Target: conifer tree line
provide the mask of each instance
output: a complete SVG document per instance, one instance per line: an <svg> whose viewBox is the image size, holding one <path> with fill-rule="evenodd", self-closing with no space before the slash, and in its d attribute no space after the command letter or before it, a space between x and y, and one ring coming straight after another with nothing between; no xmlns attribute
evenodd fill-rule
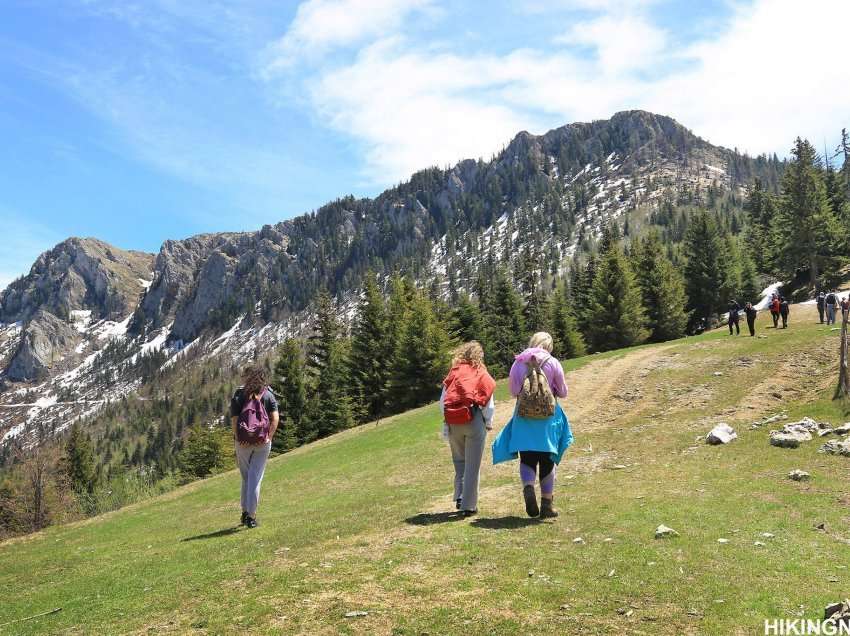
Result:
<svg viewBox="0 0 850 636"><path fill-rule="evenodd" d="M679 249L673 250L663 223L652 224L639 236L623 236L619 224L605 226L597 249L583 261L574 258L567 276L557 275L545 252L527 244L512 260L510 269L485 260L467 294L457 289L453 277L418 287L408 278L394 274L383 289L375 273L367 274L349 333L345 332L329 293L320 293L311 335L305 340L286 340L275 366L275 388L280 400L284 433L275 444L281 451L355 425L406 410L437 399L454 344L475 339L483 344L488 368L495 377L505 377L514 358L534 331L547 330L555 337L555 356L565 359L601 351L679 338L701 325L708 326L725 313L729 302L757 302L767 276L807 283L809 288L831 285L850 253L850 140L844 131L840 148L843 169L833 170L831 158L821 159L808 142L797 138L778 192L769 192L757 178L747 193L744 219L719 215L708 206L695 208L686 215Z"/></svg>

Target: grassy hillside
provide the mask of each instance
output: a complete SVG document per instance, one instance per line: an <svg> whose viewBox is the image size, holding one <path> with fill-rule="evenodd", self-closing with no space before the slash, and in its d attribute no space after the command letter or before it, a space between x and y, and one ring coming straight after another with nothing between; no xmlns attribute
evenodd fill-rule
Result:
<svg viewBox="0 0 850 636"><path fill-rule="evenodd" d="M788 331L768 329L765 315L758 325L765 338L729 337L726 332L571 361L567 368L571 394L565 405L577 439L559 469L556 503L563 515L554 523L525 519L514 464L484 467L480 515L463 521L450 514L452 469L448 448L439 438L438 408L431 406L335 436L273 460L266 472L257 531L238 529L238 474L228 473L107 515L0 544L0 633L104 633L511 634L530 629L535 633L761 634L763 618L820 617L825 603L847 596L850 589L850 459L817 454L818 440L793 451L769 447L766 429L750 430L752 420L781 411L840 423L850 417L829 400L836 376L837 333L815 323L812 308L794 307ZM741 438L726 447L708 447L698 440L719 420L734 425ZM661 522L681 532L677 539L654 540L653 531ZM812 473L811 483L796 483L785 477L795 467ZM496 426L505 424L511 404L501 401ZM60 612L26 621L7 623L59 607ZM359 610L369 615L346 619L345 613Z"/></svg>

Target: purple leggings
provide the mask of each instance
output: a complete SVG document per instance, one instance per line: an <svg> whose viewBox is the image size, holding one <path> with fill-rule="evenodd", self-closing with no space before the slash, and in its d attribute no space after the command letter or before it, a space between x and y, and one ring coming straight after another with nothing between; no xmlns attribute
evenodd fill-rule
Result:
<svg viewBox="0 0 850 636"><path fill-rule="evenodd" d="M555 477L555 465L548 452L530 451L520 451L520 475L522 483L526 485L535 483L537 476L537 468L539 463L539 472L540 478L541 494L550 496L554 493Z"/></svg>

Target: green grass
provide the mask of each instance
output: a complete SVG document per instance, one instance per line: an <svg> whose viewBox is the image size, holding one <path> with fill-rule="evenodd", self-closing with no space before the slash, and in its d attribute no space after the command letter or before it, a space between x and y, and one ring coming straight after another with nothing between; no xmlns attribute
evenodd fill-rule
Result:
<svg viewBox="0 0 850 636"><path fill-rule="evenodd" d="M820 379L830 372L818 359L836 343L835 334L796 313L789 331L764 330L767 339L730 338L721 331L660 346L659 364L623 381L640 388L641 398L630 401L609 395L594 414L610 420L575 430L576 442L560 467L556 502L563 515L553 524L524 519L514 464L485 467L480 516L471 520L449 520L452 469L448 449L439 438L439 413L433 405L326 440L273 460L265 474L258 530L233 530L238 516L238 474L228 473L95 519L0 544L0 624L62 606L61 613L0 627L0 633L200 633L411 634L618 633L699 634L761 633L764 618L794 618L802 605L806 618L819 618L826 603L848 595L850 579L850 498L847 494L850 459L819 455L817 440L793 451L769 447L766 429L749 430L754 417L783 410L839 423L850 419ZM634 353L622 350L566 362L567 373L605 374L606 364ZM727 447L708 447L696 441L716 421L730 421L741 437ZM753 388L799 370L799 388L786 378L781 398L753 397ZM660 522L679 530L681 537L662 541L652 538ZM785 477L795 467L811 472L811 483L795 483ZM798 360L816 366L781 370L787 362ZM368 611L367 617L345 619L350 610ZM735 366L742 357L754 361L752 366ZM505 382L500 382L497 397L506 398Z"/></svg>

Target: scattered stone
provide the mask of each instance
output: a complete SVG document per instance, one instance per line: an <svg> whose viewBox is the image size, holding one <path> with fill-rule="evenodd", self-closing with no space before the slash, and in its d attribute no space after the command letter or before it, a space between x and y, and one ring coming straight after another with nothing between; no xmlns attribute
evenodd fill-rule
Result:
<svg viewBox="0 0 850 636"><path fill-rule="evenodd" d="M663 525L659 525L655 532L655 538L657 539L673 537L679 536L679 533L675 530L662 524Z"/></svg>
<svg viewBox="0 0 850 636"><path fill-rule="evenodd" d="M830 428L826 428L818 431L817 433L819 437L825 437L833 434L834 430Z"/></svg>
<svg viewBox="0 0 850 636"><path fill-rule="evenodd" d="M608 578L612 578L613 577L615 573L615 569L611 569L613 570L610 570L607 576Z"/></svg>
<svg viewBox="0 0 850 636"><path fill-rule="evenodd" d="M345 614L345 618L350 618L363 617L368 616L368 612L364 611L350 611Z"/></svg>
<svg viewBox="0 0 850 636"><path fill-rule="evenodd" d="M627 468L627 466L622 464L617 464L612 467L615 470L622 470Z"/></svg>
<svg viewBox="0 0 850 636"><path fill-rule="evenodd" d="M535 575L535 571L533 570L529 570L528 573L528 577L530 578L534 576Z"/></svg>
<svg viewBox="0 0 850 636"><path fill-rule="evenodd" d="M716 377L720 377L724 375L723 372L717 371L712 374Z"/></svg>
<svg viewBox="0 0 850 636"><path fill-rule="evenodd" d="M755 547L764 547L766 544L763 542L759 541L755 541L754 544Z"/></svg>
<svg viewBox="0 0 850 636"><path fill-rule="evenodd" d="M717 541L718 543L723 544L727 544L731 541L729 539L723 538L718 538Z"/></svg>
<svg viewBox="0 0 850 636"><path fill-rule="evenodd" d="M725 423L719 423L706 435L706 441L708 444L715 445L726 444L737 438L737 434L732 427Z"/></svg>
<svg viewBox="0 0 850 636"><path fill-rule="evenodd" d="M824 531L826 530L826 526L825 522L821 522L815 525L815 529Z"/></svg>
<svg viewBox="0 0 850 636"><path fill-rule="evenodd" d="M810 478L810 474L804 471L798 469L794 469L788 474L788 478L795 481L808 481Z"/></svg>
<svg viewBox="0 0 850 636"><path fill-rule="evenodd" d="M577 544L581 544L585 543L584 539L582 537L578 537L574 539L573 538L573 543Z"/></svg>
<svg viewBox="0 0 850 636"><path fill-rule="evenodd" d="M568 610L572 607L568 604L563 604L559 606L561 610Z"/></svg>
<svg viewBox="0 0 850 636"><path fill-rule="evenodd" d="M833 621L837 625L846 626L850 627L850 599L846 599L842 602L832 603L825 608L824 613L824 619Z"/></svg>
<svg viewBox="0 0 850 636"><path fill-rule="evenodd" d="M775 538L775 535L771 533L767 532L763 532L761 536L768 539Z"/></svg>
<svg viewBox="0 0 850 636"><path fill-rule="evenodd" d="M769 439L772 446L783 448L798 448L802 441L807 441L811 440L811 436L807 434L803 435L793 433L783 433L779 431L771 431Z"/></svg>
<svg viewBox="0 0 850 636"><path fill-rule="evenodd" d="M829 454L850 457L850 436L842 441L835 439L830 440L819 449L819 452Z"/></svg>
<svg viewBox="0 0 850 636"><path fill-rule="evenodd" d="M608 537L609 538L605 538L603 541L607 543L610 542L614 541L613 540L612 538Z"/></svg>
<svg viewBox="0 0 850 636"><path fill-rule="evenodd" d="M787 419L787 413L782 412L753 423L751 427L756 428L769 424L773 424L782 420Z"/></svg>
<svg viewBox="0 0 850 636"><path fill-rule="evenodd" d="M844 424L833 429L834 434L839 435L843 435L850 434L850 422Z"/></svg>

